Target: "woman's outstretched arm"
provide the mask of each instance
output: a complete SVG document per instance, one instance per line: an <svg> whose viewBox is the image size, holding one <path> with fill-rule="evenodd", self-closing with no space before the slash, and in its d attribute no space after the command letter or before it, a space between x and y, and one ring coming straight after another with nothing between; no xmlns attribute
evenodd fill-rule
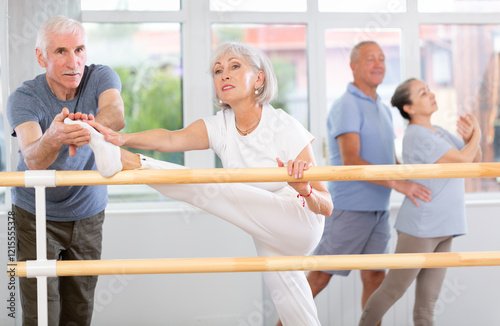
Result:
<svg viewBox="0 0 500 326"><path fill-rule="evenodd" d="M106 141L118 146L125 146L137 149L150 150L161 152L179 152L193 150L201 150L209 148L209 141L205 123L201 119L194 122L185 128L174 131L163 129L156 129L128 134L118 133L94 121L87 122L103 135Z"/></svg>

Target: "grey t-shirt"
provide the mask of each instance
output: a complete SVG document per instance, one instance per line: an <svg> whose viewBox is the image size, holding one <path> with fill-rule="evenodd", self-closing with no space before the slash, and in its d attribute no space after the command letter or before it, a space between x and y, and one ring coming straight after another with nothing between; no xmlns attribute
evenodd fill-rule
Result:
<svg viewBox="0 0 500 326"><path fill-rule="evenodd" d="M455 236L467 233L464 197L464 178L454 178L452 179L421 179L411 180L426 187L432 191L432 200L427 203L419 200L420 207L415 206L406 196L396 218L395 229L416 237L427 238L445 236ZM403 142L403 164L433 164L452 148L461 149L465 146L463 141L442 128L434 126L438 133L419 125L410 124L406 130Z"/></svg>
<svg viewBox="0 0 500 326"><path fill-rule="evenodd" d="M109 89L116 89L121 90L121 83L118 75L111 68L101 65L91 65L85 67L77 96L69 101L63 101L56 98L51 91L46 80L46 74L39 75L32 80L26 81L9 96L7 103L7 115L12 131L12 135L15 136L14 128L23 123L30 121L37 122L41 127L43 134L49 128L55 116L61 112L64 107L68 108L70 112L79 112L96 115L98 111L98 101L100 94ZM92 216L105 209L107 202L107 186L68 186L62 187L46 188L46 199L47 219L55 221L74 221ZM77 153L74 157L69 156L69 146L63 145L57 158L46 170L96 170L93 152L88 145L77 148ZM33 214L35 213L35 197L33 188L13 187L11 192L13 204L20 207ZM16 170L21 171L29 170L21 153Z"/></svg>

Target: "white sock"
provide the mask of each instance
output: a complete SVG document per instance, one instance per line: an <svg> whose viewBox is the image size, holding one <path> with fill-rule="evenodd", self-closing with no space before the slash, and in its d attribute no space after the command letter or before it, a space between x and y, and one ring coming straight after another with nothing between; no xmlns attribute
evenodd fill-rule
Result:
<svg viewBox="0 0 500 326"><path fill-rule="evenodd" d="M89 143L89 145L93 151L97 168L101 175L105 177L109 177L122 170L121 156L120 147L106 141L103 135L101 134L91 126L83 121L73 120L66 118L64 121L65 124L78 124L89 131L91 136Z"/></svg>

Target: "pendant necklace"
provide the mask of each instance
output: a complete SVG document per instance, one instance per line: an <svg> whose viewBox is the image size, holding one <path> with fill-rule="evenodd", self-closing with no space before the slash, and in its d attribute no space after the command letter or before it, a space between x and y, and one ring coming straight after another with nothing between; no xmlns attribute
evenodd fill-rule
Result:
<svg viewBox="0 0 500 326"><path fill-rule="evenodd" d="M239 128L236 122L236 118L235 121L235 125L238 131L244 136L248 135L250 133L259 125L260 121L260 120L252 127L246 130L243 130Z"/></svg>

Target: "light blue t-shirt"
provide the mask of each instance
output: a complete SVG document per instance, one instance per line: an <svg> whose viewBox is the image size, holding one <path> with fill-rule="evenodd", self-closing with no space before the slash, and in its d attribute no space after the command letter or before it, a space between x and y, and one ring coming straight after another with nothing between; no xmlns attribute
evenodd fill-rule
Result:
<svg viewBox="0 0 500 326"><path fill-rule="evenodd" d="M32 121L39 123L43 133L49 128L55 116L61 112L64 107L68 108L70 112L79 112L96 115L98 111L98 101L100 94L109 89L116 89L121 90L121 83L118 75L110 67L99 65L86 66L79 88L78 94L73 100L67 101L60 100L53 95L47 83L45 74L38 75L35 79L26 81L9 96L7 103L7 114L13 136L15 136L14 128L25 122ZM105 209L108 199L106 186L67 186L67 187L46 188L46 199L47 219L55 221L71 221L78 220L92 216ZM83 146L78 148L75 156L69 156L69 147L65 144L61 149L57 158L46 170L96 170L95 162L93 153L89 146ZM13 204L35 215L35 196L33 188L13 187L11 191ZM16 170L21 171L29 170L25 162L21 152L19 152L20 158Z"/></svg>
<svg viewBox="0 0 500 326"><path fill-rule="evenodd" d="M372 164L395 164L394 140L395 136L392 121L392 115L389 108L383 104L378 96L376 101L366 95L350 82L345 93L333 105L328 115L327 126L330 160L330 166L342 166L342 161L337 140L338 136L347 133L358 133L360 138L360 157ZM389 209L390 188L362 181L332 181L327 184L336 209L352 211L381 211Z"/></svg>
<svg viewBox="0 0 500 326"><path fill-rule="evenodd" d="M464 178L453 178L451 179L423 179L411 180L424 186L432 191L432 200L427 203L418 199L420 206L415 206L411 200L405 197L396 219L395 228L400 231L416 237L425 238L462 235L467 232L464 197ZM440 127L434 126L438 133L421 125L410 124L406 129L403 141L403 163L408 164L433 164L452 148L459 150L465 146L463 141Z"/></svg>

